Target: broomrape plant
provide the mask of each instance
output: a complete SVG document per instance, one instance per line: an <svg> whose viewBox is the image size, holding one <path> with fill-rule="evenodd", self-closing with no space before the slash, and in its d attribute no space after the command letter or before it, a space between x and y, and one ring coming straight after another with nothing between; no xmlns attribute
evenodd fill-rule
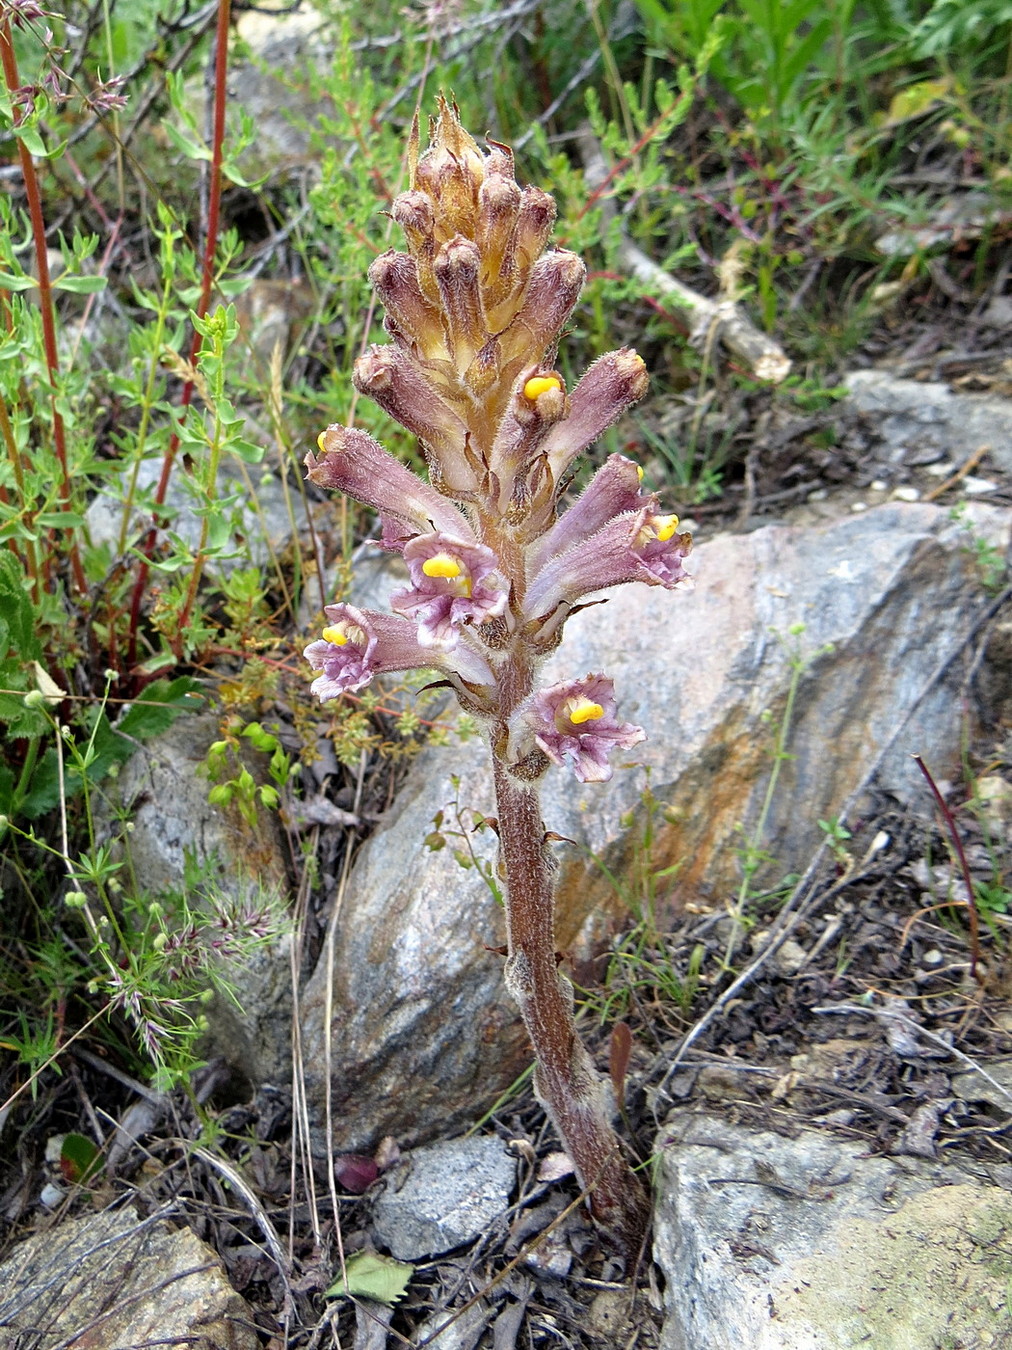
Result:
<svg viewBox="0 0 1012 1350"><path fill-rule="evenodd" d="M326 606L327 626L305 655L318 674L311 688L324 701L364 687L377 673L434 667L487 734L493 766L507 942L504 979L523 1016L536 1056L535 1085L588 1192L596 1220L626 1252L635 1254L646 1232L650 1204L610 1125L608 1094L574 1028L571 984L559 970L554 940L553 862L539 804L539 783L551 763L570 768L582 782L604 782L612 775L608 754L643 740L643 729L619 720L612 680L598 672L539 689L537 669L560 641L565 621L589 594L628 580L678 589L692 584L683 566L692 540L641 486L642 473L631 460L613 453L569 510L557 513L573 460L646 391L648 378L642 358L627 348L597 359L570 393L554 364L559 337L579 297L586 270L579 256L548 245L555 215L554 199L536 187L517 185L510 149L493 141L485 155L462 126L456 109L441 98L428 149L420 157L417 122L408 148L412 188L395 199L391 213L406 235L408 253L386 252L369 269L393 344L373 346L354 367L354 385L421 440L431 481L427 485L360 429L330 425L305 461L313 483L345 493L379 512L383 545L404 555L410 584L391 597L392 615L341 604Z"/></svg>

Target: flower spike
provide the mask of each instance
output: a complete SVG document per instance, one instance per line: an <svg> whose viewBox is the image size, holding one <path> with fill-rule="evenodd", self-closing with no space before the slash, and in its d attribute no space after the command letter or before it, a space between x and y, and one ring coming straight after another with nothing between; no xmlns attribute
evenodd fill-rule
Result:
<svg viewBox="0 0 1012 1350"><path fill-rule="evenodd" d="M608 1118L605 1092L573 1023L571 989L558 967L553 936L553 871L537 786L552 762L569 767L584 784L611 778L610 754L641 742L643 729L618 720L612 681L600 673L538 689L539 663L561 640L566 619L585 595L629 580L679 590L692 585L684 565L692 540L642 487L637 466L623 455L611 455L567 511L559 511L574 459L647 391L647 370L638 354L627 348L599 357L571 390L555 366L559 338L578 303L586 272L579 256L550 246L556 204L540 187L518 185L512 152L492 141L484 151L463 128L456 106L441 97L428 148L419 156L417 118L408 144L410 189L395 198L389 213L403 231L407 251L381 253L369 274L383 306L390 345L372 347L355 363L354 384L421 441L430 477L426 485L361 430L331 426L306 462L313 482L346 492L380 512L384 545L402 552L410 582L390 598L395 615L380 615L345 604L328 607L324 634L305 653L317 674L312 688L323 700L363 686L378 672L433 666L488 734L494 779L507 946L504 979L530 1032L538 1061L534 1082L574 1162L599 1224L633 1260L642 1247L649 1216L649 1197L627 1165Z"/></svg>

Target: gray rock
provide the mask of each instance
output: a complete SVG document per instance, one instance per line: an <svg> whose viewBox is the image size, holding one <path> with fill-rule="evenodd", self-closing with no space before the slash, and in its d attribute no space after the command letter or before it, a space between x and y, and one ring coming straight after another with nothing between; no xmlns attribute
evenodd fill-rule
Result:
<svg viewBox="0 0 1012 1350"><path fill-rule="evenodd" d="M878 782L908 799L925 793L910 754L922 753L938 779L959 773L963 709L950 684L934 680L940 662L957 654L988 600L965 549L966 535L937 506L896 503L813 530L772 527L706 541L696 550L697 589L687 595L633 586L574 617L545 674L554 680L604 670L615 678L621 716L645 726L649 738L624 757L640 771L617 771L608 785L583 784L554 768L545 779L544 811L546 826L576 843L559 846L558 933L560 949L585 952L641 899L647 781L661 809L653 817L653 869L677 868L655 897L659 919L675 914L683 900L732 893L739 881L740 825L755 826L770 771L773 728L782 715L792 672L789 652L776 635L803 621L800 649L808 663L797 691L793 726L763 845L777 861L768 878L803 869L823 837L817 821L836 817L881 756ZM359 1152L386 1133L415 1140L474 1119L529 1062L524 1036L501 982L501 958L487 949L503 943L501 913L474 869L462 870L449 846L434 854L425 847L437 811L445 811L444 828L456 829L453 801L468 813L494 813L485 749L476 741L425 751L414 765L386 823L370 838L359 856L336 932L334 971L318 968L303 996L302 1040L311 1108L319 1121L327 1088L323 1054L328 982L332 981L331 1092L340 1148ZM977 528L1005 546L1010 514L976 506ZM474 848L490 858L494 840L470 834ZM620 894L608 875L623 879Z"/></svg>
<svg viewBox="0 0 1012 1350"><path fill-rule="evenodd" d="M427 1318L419 1327L416 1333L416 1345L432 1350L472 1350L490 1321L490 1310L485 1300L480 1299L459 1312L442 1310Z"/></svg>
<svg viewBox="0 0 1012 1350"><path fill-rule="evenodd" d="M227 460L221 466L218 479L219 497L238 496L232 515L231 541L226 556L209 559L205 568L211 576L226 576L239 568L266 567L293 536L292 514L298 529L306 527L305 508L296 484L290 485L291 515L281 479L255 466L248 466L246 478L237 461ZM108 545L118 557L129 471L118 480L116 487L101 487L85 513L89 537L93 545ZM166 496L166 509L173 531L194 554L198 548L202 531L201 501L180 471L171 478ZM139 465L136 488L141 492L154 488L161 474L161 461L147 460ZM129 520L126 541L129 546L144 534L150 523L150 511L135 510ZM247 479L251 477L255 487L251 498Z"/></svg>
<svg viewBox="0 0 1012 1350"><path fill-rule="evenodd" d="M0 1344L32 1346L34 1350L54 1350L71 1344L91 1350L117 1350L146 1345L186 1344L196 1350L256 1350L260 1343L248 1305L230 1286L216 1253L187 1229L176 1230L157 1216L140 1221L128 1208L71 1219L20 1244L0 1269Z"/></svg>
<svg viewBox="0 0 1012 1350"><path fill-rule="evenodd" d="M248 56L232 69L230 81L231 103L241 108L254 120L257 135L241 161L244 172L252 177L283 170L297 170L310 164L310 131L325 105L311 78L312 67L320 68L333 54L334 42L315 6L310 9L272 13L262 10L243 13L237 17L236 33Z"/></svg>
<svg viewBox="0 0 1012 1350"><path fill-rule="evenodd" d="M951 1081L952 1091L963 1100L987 1103L1006 1115L1012 1115L1012 1061L986 1064L984 1072L974 1069L954 1075Z"/></svg>
<svg viewBox="0 0 1012 1350"><path fill-rule="evenodd" d="M679 1111L660 1135L654 1256L666 1276L666 1314L660 1350L849 1350L873 1345L876 1350L914 1350L957 1345L969 1350L1010 1346L1012 1336L1007 1299L1012 1197L999 1187L968 1184L959 1172L920 1162L866 1156L864 1145L805 1130L792 1140L687 1111Z"/></svg>
<svg viewBox="0 0 1012 1350"><path fill-rule="evenodd" d="M958 462L968 457L984 445L988 445L990 462L1007 472L1012 471L1012 401L991 395L954 393L947 384L897 378L882 370L863 370L849 374L845 382L850 392L850 402L862 412L880 417L878 429L890 449L890 458L921 464L946 457Z"/></svg>
<svg viewBox="0 0 1012 1350"><path fill-rule="evenodd" d="M414 1260L440 1254L469 1243L488 1229L506 1211L515 1178L515 1161L505 1150L502 1141L493 1136L474 1136L434 1143L411 1151L388 1175L384 1190L373 1206L373 1228L377 1240L399 1260Z"/></svg>
<svg viewBox="0 0 1012 1350"><path fill-rule="evenodd" d="M166 733L141 746L121 770L116 785L117 798L128 810L132 827L128 843L134 871L144 889L152 893L184 889L188 854L202 864L205 878L231 900L258 903L264 895L279 906L289 890L280 827L275 817L261 810L256 831L251 830L237 810L209 804L210 782L200 771L211 743L219 737L218 719L210 715L196 714L179 719ZM290 1076L290 1045L292 1006L289 936L282 934L274 945L258 953L246 965L233 964L227 972L239 1006L219 997L208 1010L210 1053L221 1053L252 1082L286 1082ZM263 769L250 755L250 768L255 774ZM191 893L189 903L199 903Z"/></svg>

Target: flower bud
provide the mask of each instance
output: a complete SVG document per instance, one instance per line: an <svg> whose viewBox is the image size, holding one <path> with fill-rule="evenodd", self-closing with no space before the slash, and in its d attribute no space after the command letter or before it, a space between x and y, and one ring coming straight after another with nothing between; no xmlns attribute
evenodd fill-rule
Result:
<svg viewBox="0 0 1012 1350"><path fill-rule="evenodd" d="M445 360L449 356L444 328L438 309L427 301L422 293L415 259L391 250L379 256L369 268L369 277L386 312L386 327L394 339L410 349L414 346L427 358Z"/></svg>
<svg viewBox="0 0 1012 1350"><path fill-rule="evenodd" d="M434 306L439 305L439 295L432 269L432 264L436 250L434 203L425 193L413 191L398 195L394 200L391 210L392 217L402 227L409 251L416 264L419 285L426 299Z"/></svg>
<svg viewBox="0 0 1012 1350"><path fill-rule="evenodd" d="M460 374L464 373L489 336L486 330L479 289L479 272L481 260L477 246L469 239L457 235L439 251L434 264L434 272L443 305L452 356Z"/></svg>
<svg viewBox="0 0 1012 1350"><path fill-rule="evenodd" d="M428 452L438 463L442 483L446 484L447 495L469 495L477 488L477 481L466 452L467 429L462 421L433 389L426 373L408 353L395 347L374 346L355 363L353 381L358 391L369 396L405 428L421 438Z"/></svg>
<svg viewBox="0 0 1012 1350"><path fill-rule="evenodd" d="M523 302L514 319L501 337L504 365L516 360L523 364L539 361L550 346L554 346L579 297L586 274L586 266L575 253L558 249L539 259L532 271Z"/></svg>
<svg viewBox="0 0 1012 1350"><path fill-rule="evenodd" d="M530 184L522 191L517 223L517 258L522 281L526 280L531 268L545 250L556 218L556 206L552 195Z"/></svg>
<svg viewBox="0 0 1012 1350"><path fill-rule="evenodd" d="M487 176L479 192L478 235L477 239L482 261L481 279L483 300L487 311L491 310L512 294L517 281L516 250L517 221L521 199L521 191L512 176Z"/></svg>
<svg viewBox="0 0 1012 1350"><path fill-rule="evenodd" d="M457 109L439 95L439 118L430 128L430 145L417 164L413 177L412 187L427 193L436 206L438 236L444 239L458 233L474 239L478 193L484 177L484 159L475 141L462 127Z"/></svg>
<svg viewBox="0 0 1012 1350"><path fill-rule="evenodd" d="M645 395L650 380L643 359L632 349L625 348L601 357L591 365L571 393L569 415L555 426L544 441L542 448L548 457L554 478L558 482L572 461L612 424L634 403Z"/></svg>

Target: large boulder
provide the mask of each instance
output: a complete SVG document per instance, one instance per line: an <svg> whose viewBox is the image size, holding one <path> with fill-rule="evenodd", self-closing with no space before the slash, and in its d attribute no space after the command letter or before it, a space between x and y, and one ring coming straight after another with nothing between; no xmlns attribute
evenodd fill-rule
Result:
<svg viewBox="0 0 1012 1350"><path fill-rule="evenodd" d="M895 503L815 529L774 526L705 541L695 551L696 591L687 595L631 586L573 618L545 674L554 680L604 670L615 679L623 718L642 724L649 735L607 785L585 785L554 768L545 782L544 815L547 827L573 842L559 845L558 932L560 947L584 953L636 894L644 834L652 811L652 869L674 869L659 897L660 918L672 919L686 899L720 901L738 886L742 837L759 817L795 667L802 662L779 785L769 810L763 845L775 860L768 878L803 869L823 835L817 822L838 816L873 769L880 784L908 798L924 790L910 753L921 752L939 779L958 775L965 708L954 692L962 671L958 658L989 603L962 528L941 507ZM473 741L426 751L414 766L391 814L363 848L334 921L333 945L303 994L301 1035L311 1107L319 1122L329 1090L339 1148L362 1148L386 1132L417 1140L473 1119L511 1082L529 1059L524 1036L501 981L502 915L476 868L464 869L453 854L466 848L462 836L435 853L425 843L441 810L445 835L494 810L484 746ZM1009 514L976 507L974 529L1005 547ZM468 838L489 857L487 833ZM648 782L658 810L643 797Z"/></svg>
<svg viewBox="0 0 1012 1350"><path fill-rule="evenodd" d="M188 1229L176 1229L156 1215L140 1220L128 1207L78 1217L20 1243L0 1268L0 1330L6 1329L10 1338L0 1335L0 1344L54 1350L73 1345L91 1350L113 1350L150 1345L186 1345L198 1350L255 1350L260 1345L249 1306L231 1287L217 1254Z"/></svg>
<svg viewBox="0 0 1012 1350"><path fill-rule="evenodd" d="M654 1255L665 1275L667 1313L660 1350L858 1350L922 1350L926 1347L958 1346L980 1350L1008 1346L1012 1332L1007 1303L1012 1207L1007 1189L975 1182L953 1167L869 1155L865 1144L805 1129L793 1137L753 1130L717 1117L680 1109L659 1136Z"/></svg>

